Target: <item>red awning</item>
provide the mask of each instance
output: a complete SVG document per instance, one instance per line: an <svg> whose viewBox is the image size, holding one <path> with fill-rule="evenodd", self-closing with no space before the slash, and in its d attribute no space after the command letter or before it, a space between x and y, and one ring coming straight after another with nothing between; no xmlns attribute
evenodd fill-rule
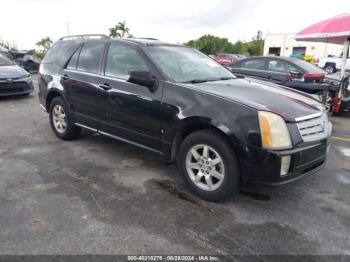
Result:
<svg viewBox="0 0 350 262"><path fill-rule="evenodd" d="M323 21L310 26L304 29L295 35L295 39L301 41L324 42L328 42L342 44L350 38L350 14L343 14Z"/></svg>

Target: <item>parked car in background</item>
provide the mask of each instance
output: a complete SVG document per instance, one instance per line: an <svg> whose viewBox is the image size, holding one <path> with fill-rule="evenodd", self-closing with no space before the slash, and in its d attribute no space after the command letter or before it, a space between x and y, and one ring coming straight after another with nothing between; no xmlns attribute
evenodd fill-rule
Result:
<svg viewBox="0 0 350 262"><path fill-rule="evenodd" d="M334 73L338 70L341 70L342 62L342 55L338 57L334 56L333 56L321 58L316 61L315 64L316 65L321 68L324 68L326 72L330 73ZM346 63L346 70L350 70L350 57L348 56Z"/></svg>
<svg viewBox="0 0 350 262"><path fill-rule="evenodd" d="M33 86L31 78L29 73L25 70L19 66L13 61L6 57L0 54L0 96L21 95L29 95L33 90Z"/></svg>
<svg viewBox="0 0 350 262"><path fill-rule="evenodd" d="M7 49L3 48L0 46L0 55L4 56L10 59L11 60L15 59L14 58L13 56Z"/></svg>
<svg viewBox="0 0 350 262"><path fill-rule="evenodd" d="M214 58L218 63L225 66L229 66L239 60L243 59L243 55L233 54L229 54L219 53L215 55Z"/></svg>
<svg viewBox="0 0 350 262"><path fill-rule="evenodd" d="M194 193L205 199L213 201L223 200L239 190L241 183L252 181L274 185L287 183L314 173L324 166L326 157L331 126L321 104L311 96L294 91L237 78L229 71L210 58L193 48L146 39L111 39L101 34L100 39L91 39L85 35L62 38L53 45L44 58L39 71L39 97L41 105L49 114L50 123L54 133L58 138L67 140L79 137L80 129L84 128L135 145L162 155L167 162L177 161L180 170L185 182Z"/></svg>
<svg viewBox="0 0 350 262"><path fill-rule="evenodd" d="M247 56L242 54L235 54L238 58L242 59L247 58Z"/></svg>
<svg viewBox="0 0 350 262"><path fill-rule="evenodd" d="M29 50L31 51L12 51L11 53L13 57L13 59L18 65L22 67L27 71L31 73L35 73L38 72L41 61L39 58L35 56L34 50Z"/></svg>
<svg viewBox="0 0 350 262"><path fill-rule="evenodd" d="M323 70L305 61L296 58L292 58L275 56L263 56L259 57L252 57L238 61L228 67L234 74L251 77L262 80L267 81L289 87L309 94L324 95L325 90L329 92L327 99L327 107L329 111L332 111L336 102L334 99L340 87L340 78L336 76L330 76ZM343 111L350 111L349 91L345 88L341 107Z"/></svg>

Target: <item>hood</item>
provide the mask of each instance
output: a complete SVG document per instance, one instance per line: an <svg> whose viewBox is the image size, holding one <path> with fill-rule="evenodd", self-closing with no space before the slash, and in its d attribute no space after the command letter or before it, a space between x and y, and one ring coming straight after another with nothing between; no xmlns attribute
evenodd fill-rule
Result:
<svg viewBox="0 0 350 262"><path fill-rule="evenodd" d="M30 74L22 68L16 65L11 65L9 66L0 66L0 79L9 78L15 78L24 77Z"/></svg>
<svg viewBox="0 0 350 262"><path fill-rule="evenodd" d="M261 83L258 81L247 79L233 79L233 80L209 82L194 84L190 86L218 96L252 107L258 110L270 111L280 115L287 121L294 122L296 118L304 117L310 115L321 113L323 109L323 107L319 100L305 93L265 82Z"/></svg>

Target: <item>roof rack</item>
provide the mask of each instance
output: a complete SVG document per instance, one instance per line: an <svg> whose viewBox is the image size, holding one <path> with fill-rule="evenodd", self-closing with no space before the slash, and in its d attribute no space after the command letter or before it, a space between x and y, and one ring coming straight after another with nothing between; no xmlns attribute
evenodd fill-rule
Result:
<svg viewBox="0 0 350 262"><path fill-rule="evenodd" d="M82 39L109 39L109 37L103 34L84 34L82 35L71 35L62 37L58 40L65 40Z"/></svg>
<svg viewBox="0 0 350 262"><path fill-rule="evenodd" d="M122 38L120 39L129 40L151 40L160 41L159 39L147 37L133 37L129 38Z"/></svg>
<svg viewBox="0 0 350 262"><path fill-rule="evenodd" d="M159 41L159 39L146 37L139 37L141 38L136 38L134 39L138 39L151 40L155 40Z"/></svg>

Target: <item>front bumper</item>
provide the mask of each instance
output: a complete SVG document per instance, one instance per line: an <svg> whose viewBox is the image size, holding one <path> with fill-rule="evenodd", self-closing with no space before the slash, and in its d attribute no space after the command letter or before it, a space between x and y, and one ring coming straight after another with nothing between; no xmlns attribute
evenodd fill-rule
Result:
<svg viewBox="0 0 350 262"><path fill-rule="evenodd" d="M10 83L6 81L0 81L0 96L5 96L22 95L31 93L34 89L33 90L33 85L32 80L28 79L30 80L24 81L14 81Z"/></svg>
<svg viewBox="0 0 350 262"><path fill-rule="evenodd" d="M272 185L282 185L302 178L314 174L324 166L329 144L327 139L323 139L316 144L296 148L289 150L277 151L252 148L245 148L244 157L240 159L242 172L243 181L248 182L254 182ZM290 156L291 160L288 174L281 177L281 156Z"/></svg>

